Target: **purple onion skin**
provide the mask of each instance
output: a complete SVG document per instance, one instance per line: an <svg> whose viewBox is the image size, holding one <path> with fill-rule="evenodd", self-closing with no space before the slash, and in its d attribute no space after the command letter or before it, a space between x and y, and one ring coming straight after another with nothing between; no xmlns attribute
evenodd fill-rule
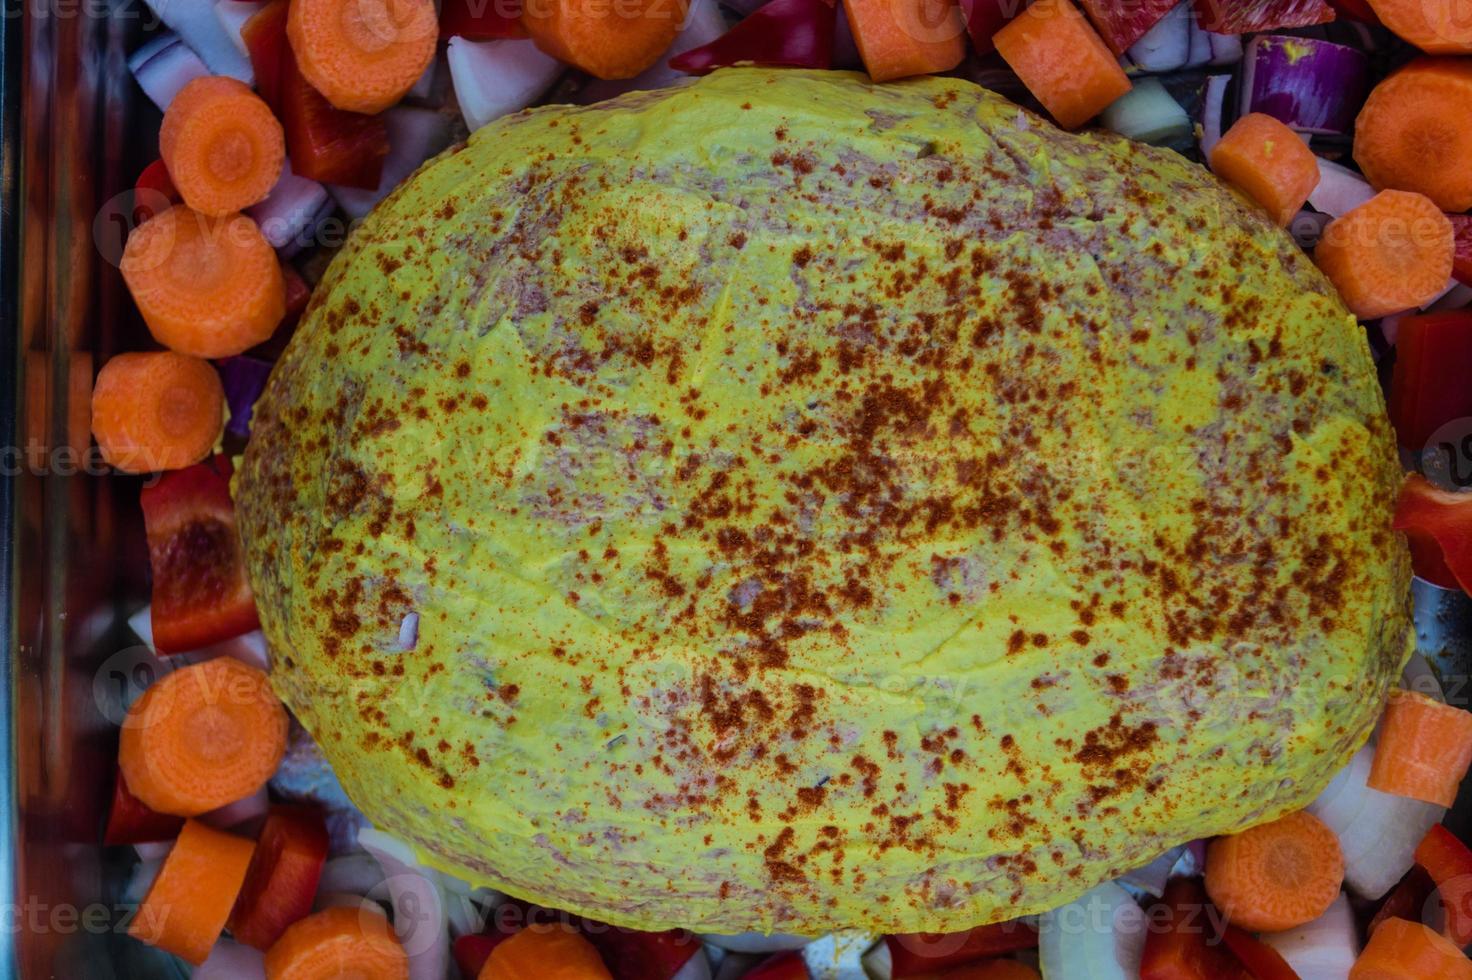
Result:
<svg viewBox="0 0 1472 980"><path fill-rule="evenodd" d="M713 42L683 53L670 61L670 67L689 74L702 75L719 68L740 65L821 69L831 69L836 25L835 6L823 0L770 0Z"/></svg>
<svg viewBox="0 0 1472 980"><path fill-rule="evenodd" d="M1369 62L1365 52L1346 46L1309 38L1264 35L1252 39L1245 57L1252 64L1250 92L1244 92L1245 111L1259 112L1275 117L1297 131L1341 136L1348 132L1368 92Z"/></svg>
<svg viewBox="0 0 1472 980"><path fill-rule="evenodd" d="M230 411L230 417L226 427L227 431L235 435L248 438L254 403L263 391L273 366L270 362L246 356L233 356L216 362Z"/></svg>

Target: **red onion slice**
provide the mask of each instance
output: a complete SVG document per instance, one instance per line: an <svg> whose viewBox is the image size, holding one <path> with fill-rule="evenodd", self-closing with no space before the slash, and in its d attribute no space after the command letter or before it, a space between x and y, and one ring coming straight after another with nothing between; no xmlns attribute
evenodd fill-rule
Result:
<svg viewBox="0 0 1472 980"><path fill-rule="evenodd" d="M266 361L241 355L222 359L215 364L220 375L231 417L226 426L227 431L243 437L249 437L254 404L264 389L272 369L273 365Z"/></svg>
<svg viewBox="0 0 1472 980"><path fill-rule="evenodd" d="M1369 90L1369 58L1357 48L1312 38L1277 35L1257 35L1246 45L1240 98L1245 112L1264 112L1298 131L1315 134L1342 135L1348 132Z"/></svg>
<svg viewBox="0 0 1472 980"><path fill-rule="evenodd" d="M330 185L329 190L345 213L354 220L361 219L423 164L449 146L451 139L448 117L432 109L399 106L386 111L383 115L388 130L390 150L383 163L379 185L374 191Z"/></svg>

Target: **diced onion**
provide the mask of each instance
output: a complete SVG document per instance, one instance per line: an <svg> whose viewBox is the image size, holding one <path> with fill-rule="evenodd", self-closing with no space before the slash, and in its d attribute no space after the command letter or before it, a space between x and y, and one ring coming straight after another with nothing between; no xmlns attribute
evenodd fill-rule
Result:
<svg viewBox="0 0 1472 980"><path fill-rule="evenodd" d="M1165 852L1149 863L1126 873L1115 880L1128 890L1136 890L1157 898L1163 896L1166 884L1187 848L1183 845Z"/></svg>
<svg viewBox="0 0 1472 980"><path fill-rule="evenodd" d="M137 49L129 59L129 68L139 85L160 110L165 110L180 90L193 79L210 75L209 68L176 34L165 32Z"/></svg>
<svg viewBox="0 0 1472 980"><path fill-rule="evenodd" d="M1308 202L1314 209L1336 218L1367 202L1375 195L1375 191L1361 175L1341 165L1319 158L1320 181L1308 198Z"/></svg>
<svg viewBox="0 0 1472 980"><path fill-rule="evenodd" d="M214 7L215 15L226 34L242 55L249 57L249 53L242 35L242 28L247 21L267 5L263 0L219 0Z"/></svg>
<svg viewBox="0 0 1472 980"><path fill-rule="evenodd" d="M1284 932L1263 935L1263 941L1280 953L1302 980L1345 980L1358 955L1358 939L1354 915L1347 896L1342 893L1318 919L1298 928Z"/></svg>
<svg viewBox="0 0 1472 980"><path fill-rule="evenodd" d="M1257 35L1248 43L1243 62L1241 100L1244 112L1261 112L1273 116L1299 132L1340 135L1348 132L1369 88L1369 58L1359 49L1314 38L1280 35Z"/></svg>
<svg viewBox="0 0 1472 980"><path fill-rule="evenodd" d="M247 84L253 84L254 78L250 60L230 37L208 0L144 0L153 13L192 50L213 74L224 75L235 78Z"/></svg>
<svg viewBox="0 0 1472 980"><path fill-rule="evenodd" d="M452 37L447 44L447 60L456 97L467 127L473 131L496 119L529 106L547 91L564 70L561 63L540 51L531 40L506 40L470 41L460 37Z"/></svg>
<svg viewBox="0 0 1472 980"><path fill-rule="evenodd" d="M433 873L421 866L411 848L395 837L366 827L359 835L359 842L382 866L385 876L383 884L393 908L394 929L409 959L409 980L443 980L450 965L449 930L444 900Z"/></svg>
<svg viewBox="0 0 1472 980"><path fill-rule="evenodd" d="M1190 119L1184 110L1157 79L1147 78L1136 83L1131 90L1103 110L1100 120L1105 127L1128 138L1147 143L1165 143L1188 134L1191 129Z"/></svg>
<svg viewBox="0 0 1472 980"><path fill-rule="evenodd" d="M1039 922L1039 954L1044 978L1074 980L1138 980L1146 932L1145 914L1126 890L1114 882L1105 882L1073 901L1041 916Z"/></svg>
<svg viewBox="0 0 1472 980"><path fill-rule="evenodd" d="M259 950L222 938L216 944L206 961L193 970L190 980L266 980L264 954ZM232 4L238 0L224 0Z"/></svg>
<svg viewBox="0 0 1472 980"><path fill-rule="evenodd" d="M1192 23L1195 18L1192 4L1187 0L1171 10L1144 35L1128 49L1127 56L1137 69L1147 72L1167 72L1179 70L1187 64L1191 54L1191 35Z"/></svg>
<svg viewBox="0 0 1472 980"><path fill-rule="evenodd" d="M1211 150L1221 138L1226 124L1225 113L1225 106L1231 80L1230 75L1213 75L1206 79L1203 95L1201 146L1202 154L1209 157Z"/></svg>

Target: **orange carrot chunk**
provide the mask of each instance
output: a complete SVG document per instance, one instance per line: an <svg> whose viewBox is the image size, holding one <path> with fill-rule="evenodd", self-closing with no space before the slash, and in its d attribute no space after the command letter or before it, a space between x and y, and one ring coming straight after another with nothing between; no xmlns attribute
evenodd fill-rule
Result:
<svg viewBox="0 0 1472 980"><path fill-rule="evenodd" d="M287 22L287 37L302 76L337 109L370 114L383 111L398 102L421 77L435 56L438 34L438 18L433 0L291 0Z"/></svg>
<svg viewBox="0 0 1472 980"><path fill-rule="evenodd" d="M224 393L218 374L207 361L170 351L118 354L100 370L92 395L92 431L105 461L123 472L142 473L184 468L206 458L220 437L224 421Z"/></svg>
<svg viewBox="0 0 1472 980"><path fill-rule="evenodd" d="M994 37L997 51L1062 128L1077 128L1132 89L1130 81L1102 39L1070 0L1038 0L1000 30Z"/></svg>
<svg viewBox="0 0 1472 980"><path fill-rule="evenodd" d="M1449 807L1455 802L1459 786L1472 764L1472 712L1446 705L1415 692L1393 691L1390 696L1367 785L1379 791Z"/></svg>
<svg viewBox="0 0 1472 980"><path fill-rule="evenodd" d="M121 733L119 763L130 790L142 802L157 812L192 817L242 799L259 790L275 771L285 752L288 722L286 712L272 692L265 673L227 656L176 670L147 689L128 711Z"/></svg>
<svg viewBox="0 0 1472 980"><path fill-rule="evenodd" d="M1215 839L1208 847L1205 883L1208 895L1232 924L1249 931L1284 931L1317 919L1340 894L1345 865L1336 835L1321 821L1303 810L1236 834Z"/></svg>
<svg viewBox="0 0 1472 980"><path fill-rule="evenodd" d="M653 65L670 46L678 33L688 6L687 0L622 0L616 3L605 0L530 0L522 12L522 24L539 49L551 56L602 79L632 78Z"/></svg>
<svg viewBox="0 0 1472 980"><path fill-rule="evenodd" d="M280 176L285 158L284 130L264 101L241 82L225 76L204 76L188 82L166 109L159 136L160 153L175 188L189 207L205 215L219 216L237 212L266 198Z"/></svg>
<svg viewBox="0 0 1472 980"><path fill-rule="evenodd" d="M1412 192L1387 190L1328 224L1315 250L1314 259L1339 292L1348 308L1360 319L1373 319L1419 306L1435 298L1445 287L1451 275L1454 245L1452 223L1428 197Z"/></svg>
<svg viewBox="0 0 1472 980"><path fill-rule="evenodd" d="M252 841L213 829L192 819L185 824L128 928L129 934L142 942L163 949L197 966L204 962L221 934L247 872L255 847Z"/></svg>
<svg viewBox="0 0 1472 980"><path fill-rule="evenodd" d="M289 927L265 955L266 980L336 980L347 977L363 980L408 980L409 970L407 955L384 916L372 908L336 906L301 919Z"/></svg>
<svg viewBox="0 0 1472 980"><path fill-rule="evenodd" d="M1452 943L1425 925L1391 917L1378 926L1371 935L1368 943L1349 972L1349 980L1472 980L1472 962Z"/></svg>
<svg viewBox="0 0 1472 980"><path fill-rule="evenodd" d="M1240 189L1265 209L1279 225L1286 226L1301 208L1318 183L1320 172L1315 155L1297 135L1278 119L1261 113L1249 113L1234 123L1213 148L1210 155L1210 168L1224 180Z"/></svg>
<svg viewBox="0 0 1472 980"><path fill-rule="evenodd" d="M495 947L479 974L477 980L611 980L610 974L592 944L576 931L566 926L536 926L528 927Z"/></svg>
<svg viewBox="0 0 1472 980"><path fill-rule="evenodd" d="M1429 53L1436 54L1472 53L1472 5L1466 0L1369 0L1370 7L1387 28L1406 41Z"/></svg>
<svg viewBox="0 0 1472 980"><path fill-rule="evenodd" d="M241 215L211 218L182 205L173 207L132 231L125 247L120 269L138 308L156 340L172 350L205 359L237 355L269 338L285 314L285 286L278 257L253 221Z"/></svg>
<svg viewBox="0 0 1472 980"><path fill-rule="evenodd" d="M1472 112L1472 62L1465 58L1425 57L1412 62L1375 86L1356 120L1353 156L1373 186L1418 192L1432 199L1445 212L1461 212L1472 208Z"/></svg>
<svg viewBox="0 0 1472 980"><path fill-rule="evenodd" d="M965 25L958 6L951 0L846 0L844 10L857 47L868 74L877 81L948 71L958 65L965 56Z"/></svg>

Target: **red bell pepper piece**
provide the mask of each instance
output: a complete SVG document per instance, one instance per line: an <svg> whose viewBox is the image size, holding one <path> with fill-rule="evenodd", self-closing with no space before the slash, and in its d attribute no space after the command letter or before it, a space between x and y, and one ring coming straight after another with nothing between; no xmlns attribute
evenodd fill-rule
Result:
<svg viewBox="0 0 1472 980"><path fill-rule="evenodd" d="M1447 215L1454 228L1454 252L1453 275L1459 282L1472 286L1472 215Z"/></svg>
<svg viewBox="0 0 1472 980"><path fill-rule="evenodd" d="M1381 22L1373 9L1366 0L1326 0L1340 18L1351 20L1374 26L1381 26Z"/></svg>
<svg viewBox="0 0 1472 980"><path fill-rule="evenodd" d="M1116 0L1080 0L1084 11L1112 52L1117 55L1122 54L1152 28L1177 4L1167 0L1140 0L1136 2L1120 2ZM1005 19L1009 20L1027 5L1016 0L997 0L1003 3L1011 2L1012 8Z"/></svg>
<svg viewBox="0 0 1472 980"><path fill-rule="evenodd" d="M1443 588L1462 589L1472 595L1472 493L1454 493L1440 489L1418 474L1411 474L1402 487L1391 527L1406 534L1412 555L1415 572L1418 576Z"/></svg>
<svg viewBox="0 0 1472 980"><path fill-rule="evenodd" d="M742 980L810 980L810 974L800 953L795 950L777 954L764 961L751 970L742 975Z"/></svg>
<svg viewBox="0 0 1472 980"><path fill-rule="evenodd" d="M147 221L171 205L178 203L183 199L175 187L163 161L159 158L150 164L139 174L134 189L134 210L133 214L135 226Z"/></svg>
<svg viewBox="0 0 1472 980"><path fill-rule="evenodd" d="M157 483L144 489L140 496L153 576L151 613L155 648L163 655L198 649L252 631L260 625L256 605L248 581L229 488L231 466L227 458L219 456L187 468L165 474Z"/></svg>
<svg viewBox="0 0 1472 980"><path fill-rule="evenodd" d="M119 768L115 778L114 793L103 839L104 846L147 843L169 840L177 836L184 823L184 818L170 815L161 814L151 809L131 794Z"/></svg>
<svg viewBox="0 0 1472 980"><path fill-rule="evenodd" d="M1366 935L1372 935L1383 922L1393 917L1412 922L1422 922L1427 903L1436 889L1435 883L1423 868L1414 865L1389 894L1371 919L1366 929Z"/></svg>
<svg viewBox="0 0 1472 980"><path fill-rule="evenodd" d="M1447 422L1472 416L1472 311L1458 310L1407 316L1401 319L1396 342L1396 356L1390 388L1389 411L1400 444L1417 453L1426 447L1433 434Z"/></svg>
<svg viewBox="0 0 1472 980"><path fill-rule="evenodd" d="M245 23L241 31L256 75L258 91L282 122L294 174L327 183L370 189L378 187L384 158L389 152L388 126L382 117L342 111L331 105L301 75L285 35L287 0L275 0Z"/></svg>
<svg viewBox="0 0 1472 980"><path fill-rule="evenodd" d="M973 46L978 55L986 55L995 50L994 35L1022 10L1025 4L1022 0L961 0L961 6ZM1085 0L1085 5L1091 7L1096 4Z"/></svg>
<svg viewBox="0 0 1472 980"><path fill-rule="evenodd" d="M1424 869L1436 885L1445 916L1443 932L1455 945L1462 947L1472 943L1472 851L1441 824L1432 827L1415 851L1415 860L1418 866Z"/></svg>
<svg viewBox="0 0 1472 980"><path fill-rule="evenodd" d="M289 926L311 914L318 885L328 854L329 840L324 817L320 810L311 806L279 805L272 807L265 821L243 886L227 924L236 941L263 950L269 949Z"/></svg>
<svg viewBox="0 0 1472 980"><path fill-rule="evenodd" d="M933 933L898 934L885 937L892 964L892 978L902 980L985 958L1001 956L1018 950L1034 948L1038 945L1038 934L1034 927L1019 919L972 928L964 932L939 934Z"/></svg>
<svg viewBox="0 0 1472 980"><path fill-rule="evenodd" d="M1335 20L1335 11L1323 0L1194 0L1194 6L1201 29L1214 33L1233 34L1310 26Z"/></svg>
<svg viewBox="0 0 1472 980"><path fill-rule="evenodd" d="M661 932L647 932L588 923L584 927L584 934L597 949L614 980L671 980L688 961L703 949L700 941L688 931L678 929Z"/></svg>
<svg viewBox="0 0 1472 980"><path fill-rule="evenodd" d="M1241 964L1246 968L1253 980L1300 980L1299 976L1278 951L1263 943L1253 936L1236 927L1229 926L1223 936L1225 945Z"/></svg>
<svg viewBox="0 0 1472 980"><path fill-rule="evenodd" d="M282 324L295 324L305 311L312 294L312 289L294 266L289 263L282 263L283 278L285 285L286 314Z"/></svg>
<svg viewBox="0 0 1472 980"><path fill-rule="evenodd" d="M835 4L826 0L770 0L714 41L678 55L669 62L671 69L701 76L716 69L741 64L765 67L787 67L817 69L831 69L835 28Z"/></svg>
<svg viewBox="0 0 1472 980"><path fill-rule="evenodd" d="M472 40L524 38L528 35L521 23L522 0L442 0L439 25L441 41L457 36Z"/></svg>
<svg viewBox="0 0 1472 980"><path fill-rule="evenodd" d="M1141 980L1253 980L1252 976L1227 947L1211 935L1213 924L1204 887L1199 879L1177 878L1168 882L1164 897L1146 914L1151 927L1147 932L1140 975Z"/></svg>

